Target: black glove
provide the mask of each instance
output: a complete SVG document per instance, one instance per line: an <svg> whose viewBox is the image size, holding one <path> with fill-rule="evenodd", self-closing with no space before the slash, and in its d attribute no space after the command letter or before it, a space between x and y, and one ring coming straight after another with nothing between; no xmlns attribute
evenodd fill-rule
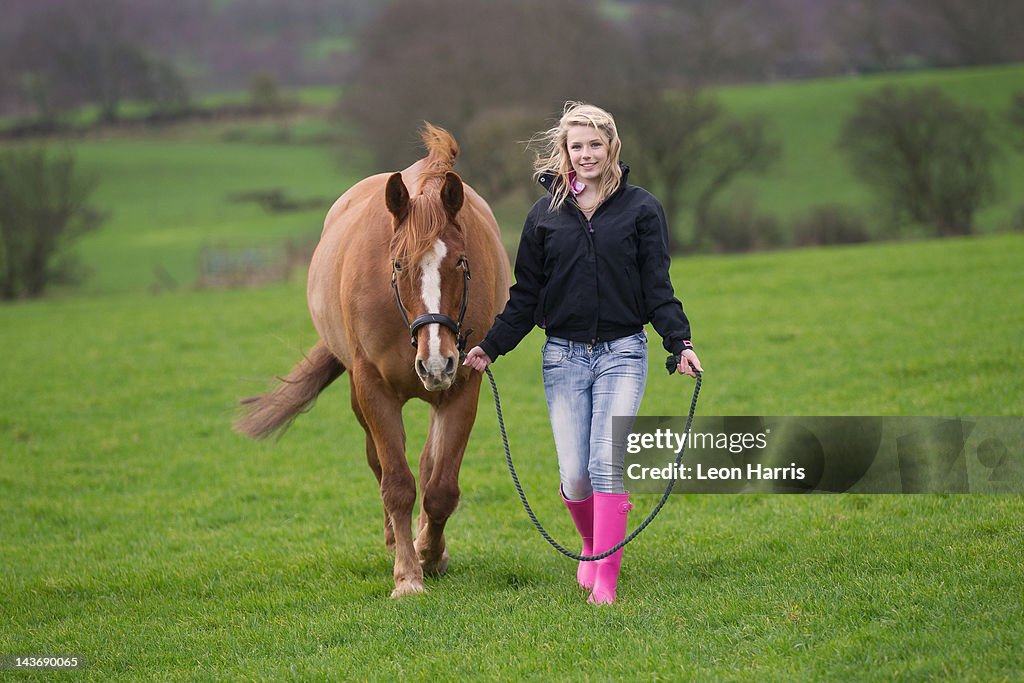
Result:
<svg viewBox="0 0 1024 683"><path fill-rule="evenodd" d="M682 354L670 355L666 360L666 368L669 375L674 374L677 370ZM688 361L689 365L697 374L701 374L695 370L697 369L692 362Z"/></svg>

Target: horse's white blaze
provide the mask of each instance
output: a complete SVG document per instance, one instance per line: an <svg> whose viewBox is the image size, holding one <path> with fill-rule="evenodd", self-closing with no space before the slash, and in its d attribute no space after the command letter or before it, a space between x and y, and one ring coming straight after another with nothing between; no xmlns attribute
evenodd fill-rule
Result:
<svg viewBox="0 0 1024 683"><path fill-rule="evenodd" d="M448 250L443 240L437 238L433 250L424 256L421 265L421 296L428 313L440 313L441 285L440 267ZM445 366L445 361L441 358L439 324L433 323L428 326L429 340L429 356L426 364L429 369L438 371Z"/></svg>

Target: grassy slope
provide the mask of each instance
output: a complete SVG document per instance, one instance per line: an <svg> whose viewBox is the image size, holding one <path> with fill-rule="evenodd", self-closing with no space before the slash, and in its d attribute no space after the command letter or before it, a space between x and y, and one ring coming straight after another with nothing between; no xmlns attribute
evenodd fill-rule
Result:
<svg viewBox="0 0 1024 683"><path fill-rule="evenodd" d="M723 102L733 111L744 114L761 113L767 116L783 145L783 158L766 177L746 180L734 190L738 196L754 195L761 210L776 214L785 221L801 214L814 205L833 202L868 209L872 206L872 194L850 173L845 157L836 147L843 121L855 110L859 98L887 84L903 87L937 87L960 102L978 107L988 112L999 140L1020 139L1020 133L1007 132L1006 118L1010 108L1012 94L1024 90L1024 64L997 67L946 70L797 82L785 82L772 85L723 88L719 92ZM983 231L1006 228L1024 196L1024 155L1008 144L1003 144L1005 153L999 168L1002 195L997 202L979 213L976 220Z"/></svg>
<svg viewBox="0 0 1024 683"><path fill-rule="evenodd" d="M1022 500L1015 496L676 496L627 554L619 607L592 610L573 586L573 566L546 547L531 529L505 473L487 396L463 466L463 502L450 527L452 570L420 599L390 602L391 562L381 543L379 501L343 380L277 444L250 444L227 429L236 397L262 389L265 377L285 371L313 339L300 282L249 292L198 292L62 300L0 307L0 371L6 386L0 418L0 594L0 651L84 655L87 678L414 678L461 675L506 679L520 676L794 680L884 680L896 677L1013 680L1021 671ZM1024 414L1020 338L1024 306L1017 280L1024 236L1005 237L679 260L673 273L692 316L707 372L702 414ZM539 380L539 333L496 367L520 475L542 518L560 539L571 538L568 520L551 490L556 472ZM683 411L690 383L653 371L642 413L659 414ZM412 458L423 439L425 412L418 404L407 409ZM638 496L635 522L655 503L652 496Z"/></svg>
<svg viewBox="0 0 1024 683"><path fill-rule="evenodd" d="M83 142L76 146L83 168L95 172L102 180L95 202L110 213L104 229L82 241L82 255L95 273L86 286L94 293L144 288L154 281L153 269L161 266L185 286L194 282L198 249L205 245L249 245L259 243L278 243L289 237L314 237L319 234L324 216L332 201L359 178L339 173L326 150L312 146L233 144L187 139L125 139ZM237 204L229 198L237 192L282 188L295 199L321 198L322 208L271 216L254 204Z"/></svg>
<svg viewBox="0 0 1024 683"><path fill-rule="evenodd" d="M366 163L362 152L349 159L348 171L339 171L330 143L320 141L326 131L324 122L305 120L252 123L203 123L171 128L158 134L130 132L73 143L84 168L98 173L101 181L95 202L111 215L102 232L84 238L80 250L94 274L87 283L89 293L140 290L154 284L158 266L186 287L195 281L197 252L203 245L277 243L289 237L304 239L317 235L329 203L362 175ZM835 144L843 119L853 110L857 97L884 83L940 87L959 99L986 108L997 122L1002 120L1013 93L1024 83L1024 65L993 68L941 71L726 88L719 91L726 105L738 113L762 112L768 116L784 145L783 158L766 177L742 180L732 192L733 197L756 197L759 208L780 217L784 226L816 204L835 202L870 210L873 201L869 192L853 178ZM999 173L1003 191L1000 201L978 214L979 227L985 232L1006 228L1024 196L1024 155L1008 146ZM228 200L233 193L281 187L293 198L322 198L323 208L282 215L268 215L253 204L239 205ZM521 221L522 207L496 206L509 242L514 244ZM326 101L331 93L320 88L301 92L304 101ZM258 144L260 140L272 140L283 130L301 144ZM643 168L635 167L636 182L644 183ZM410 133L409 159L416 156Z"/></svg>

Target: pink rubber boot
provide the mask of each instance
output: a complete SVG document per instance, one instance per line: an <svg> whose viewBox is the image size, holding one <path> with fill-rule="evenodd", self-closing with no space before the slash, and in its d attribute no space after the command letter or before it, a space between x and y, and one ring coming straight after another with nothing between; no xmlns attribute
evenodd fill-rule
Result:
<svg viewBox="0 0 1024 683"><path fill-rule="evenodd" d="M593 496L594 500L594 531L593 554L599 554L610 549L622 541L625 537L627 525L628 513L632 506L628 499L628 494L607 494L595 492ZM610 604L615 601L617 583L621 566L622 548L609 556L595 562L596 568L593 590L587 601L596 604Z"/></svg>
<svg viewBox="0 0 1024 683"><path fill-rule="evenodd" d="M560 494L582 539L582 549L580 554L585 556L593 554L593 538L594 516L593 495L581 501L573 501L566 498L560 489ZM593 588L597 562L580 562L577 571L577 580L580 586L589 590Z"/></svg>

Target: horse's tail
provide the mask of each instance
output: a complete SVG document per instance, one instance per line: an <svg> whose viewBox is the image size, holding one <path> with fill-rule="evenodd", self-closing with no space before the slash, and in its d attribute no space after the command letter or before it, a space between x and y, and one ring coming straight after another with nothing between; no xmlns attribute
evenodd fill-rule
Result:
<svg viewBox="0 0 1024 683"><path fill-rule="evenodd" d="M460 150L459 146L452 135L446 130L425 121L420 131L421 138L427 151L427 165L433 172L442 174L453 169Z"/></svg>
<svg viewBox="0 0 1024 683"><path fill-rule="evenodd" d="M255 439L262 439L276 433L283 433L297 416L311 408L319 394L345 371L345 367L328 349L321 340L313 348L307 356L284 378L279 378L281 383L269 393L241 400L246 412L234 424L234 430Z"/></svg>

